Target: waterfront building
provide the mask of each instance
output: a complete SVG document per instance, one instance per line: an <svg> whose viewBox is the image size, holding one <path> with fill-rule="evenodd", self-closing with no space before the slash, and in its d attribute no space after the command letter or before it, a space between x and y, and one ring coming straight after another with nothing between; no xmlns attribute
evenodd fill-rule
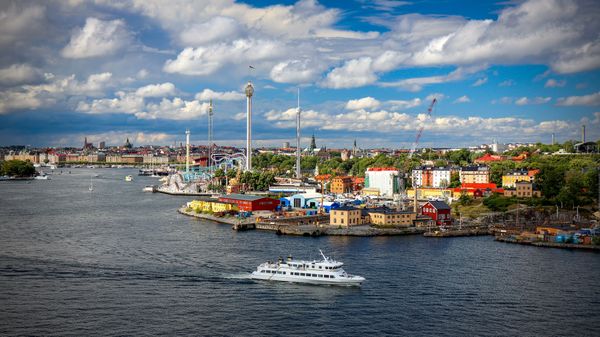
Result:
<svg viewBox="0 0 600 337"><path fill-rule="evenodd" d="M490 171L488 166L467 166L465 167L461 167L459 175L461 183L490 183Z"/></svg>
<svg viewBox="0 0 600 337"><path fill-rule="evenodd" d="M388 208L375 208L371 210L366 210L369 214L371 224L375 225L384 226L393 226L410 227L414 226L414 222L417 218L417 214L411 211L404 211L396 210Z"/></svg>
<svg viewBox="0 0 600 337"><path fill-rule="evenodd" d="M541 191L537 190L532 182L524 181L519 181L515 183L515 188L506 188L504 191L504 196L509 197L515 196L519 198L524 198L541 197Z"/></svg>
<svg viewBox="0 0 600 337"><path fill-rule="evenodd" d="M114 154L112 155L107 155L105 161L106 159L106 163L110 163L114 164L118 163L122 163L122 160L121 155Z"/></svg>
<svg viewBox="0 0 600 337"><path fill-rule="evenodd" d="M502 186L505 188L514 188L516 183L516 182L520 181L531 182L533 183L535 179L535 175L540 172L537 170L527 170L523 169L521 170L515 170L508 173L502 176Z"/></svg>
<svg viewBox="0 0 600 337"><path fill-rule="evenodd" d="M374 189L378 190L380 196L388 197L392 197L394 194L399 192L400 175L399 171L395 168L391 167L381 167L379 168L368 168L365 174L365 188Z"/></svg>
<svg viewBox="0 0 600 337"><path fill-rule="evenodd" d="M351 193L353 189L353 181L351 177L347 176L341 176L337 177L334 177L331 182L330 187L330 192L333 193L338 194Z"/></svg>
<svg viewBox="0 0 600 337"><path fill-rule="evenodd" d="M275 211L280 204L279 200L274 199L255 195L243 194L227 194L229 195L224 195L219 198L219 201L228 203L232 203L236 205L242 211L257 211L261 210L270 211Z"/></svg>
<svg viewBox="0 0 600 337"><path fill-rule="evenodd" d="M141 155L130 154L126 154L121 156L121 163L132 164L143 163L143 156Z"/></svg>
<svg viewBox="0 0 600 337"><path fill-rule="evenodd" d="M30 153L26 151L23 151L17 154L13 152L12 152L6 155L5 158L6 161L11 160L15 160L28 161L35 164L40 163L39 156L38 154L34 153Z"/></svg>
<svg viewBox="0 0 600 337"><path fill-rule="evenodd" d="M297 208L314 208L318 207L323 196L321 193L313 192L307 192L305 193L300 193L293 195L289 197L281 198L288 200L284 204Z"/></svg>
<svg viewBox="0 0 600 337"><path fill-rule="evenodd" d="M187 207L191 208L197 212L211 212L215 213L220 212L237 211L239 210L237 205L233 203L222 202L218 201L194 200L187 203Z"/></svg>
<svg viewBox="0 0 600 337"><path fill-rule="evenodd" d="M452 222L451 213L451 209L449 205L442 201L429 201L422 206L421 207L421 214L428 216L435 221L436 225L450 225Z"/></svg>
<svg viewBox="0 0 600 337"><path fill-rule="evenodd" d="M362 224L361 217L361 210L355 207L349 206L343 206L338 208L330 210L330 225L346 227L359 225Z"/></svg>
<svg viewBox="0 0 600 337"><path fill-rule="evenodd" d="M418 190L418 198L423 199L431 199L440 198L444 199L453 197L453 190L448 188L419 187ZM406 189L407 197L411 199L414 198L415 193L415 189Z"/></svg>

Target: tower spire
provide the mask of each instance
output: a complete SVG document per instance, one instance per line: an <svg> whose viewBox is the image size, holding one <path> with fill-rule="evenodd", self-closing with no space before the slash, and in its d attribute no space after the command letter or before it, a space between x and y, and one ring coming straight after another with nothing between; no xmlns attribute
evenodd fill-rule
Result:
<svg viewBox="0 0 600 337"><path fill-rule="evenodd" d="M246 171L252 171L252 129L251 131L252 125L252 98L254 91L251 81L248 81L247 85L245 89L245 93L247 98L247 132L246 149L247 153L246 158Z"/></svg>

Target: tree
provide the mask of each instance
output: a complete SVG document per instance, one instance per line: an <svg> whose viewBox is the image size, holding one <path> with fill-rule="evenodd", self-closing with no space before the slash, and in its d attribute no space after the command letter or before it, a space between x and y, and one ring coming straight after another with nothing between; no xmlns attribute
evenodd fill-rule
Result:
<svg viewBox="0 0 600 337"><path fill-rule="evenodd" d="M32 177L35 173L35 168L32 163L28 161L16 160L9 160L2 163L2 168L3 174L8 176L15 177Z"/></svg>
<svg viewBox="0 0 600 337"><path fill-rule="evenodd" d="M460 179L460 173L458 172L452 172L451 175L451 179L449 187L452 188L460 187L461 184Z"/></svg>

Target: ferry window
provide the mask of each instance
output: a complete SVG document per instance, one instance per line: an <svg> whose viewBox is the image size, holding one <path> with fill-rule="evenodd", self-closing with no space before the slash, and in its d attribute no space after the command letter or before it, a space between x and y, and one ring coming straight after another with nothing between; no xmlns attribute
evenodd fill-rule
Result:
<svg viewBox="0 0 600 337"><path fill-rule="evenodd" d="M305 273L300 273L300 276L305 276Z"/></svg>
<svg viewBox="0 0 600 337"><path fill-rule="evenodd" d="M321 274L319 274L318 277L322 278L324 276Z"/></svg>
<svg viewBox="0 0 600 337"><path fill-rule="evenodd" d="M322 266L319 266L319 269L322 269Z"/></svg>

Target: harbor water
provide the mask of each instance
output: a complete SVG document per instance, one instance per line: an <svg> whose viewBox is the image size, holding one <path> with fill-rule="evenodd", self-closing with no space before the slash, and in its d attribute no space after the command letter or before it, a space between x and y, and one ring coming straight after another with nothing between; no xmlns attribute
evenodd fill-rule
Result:
<svg viewBox="0 0 600 337"><path fill-rule="evenodd" d="M177 213L177 209L191 198L141 192L144 186L158 183L157 178L136 176L133 169L69 169L58 170L46 181L0 182L0 335L298 335L377 336L386 335L477 336L600 336L600 253L540 248L495 242L492 237L426 238L419 236L380 237L292 237L257 231L235 232L230 227L187 217ZM345 263L346 272L363 276L367 279L361 288L352 288L252 281L247 277L260 263L290 254L299 259L317 259L320 250ZM134 174L134 182L124 182L124 176ZM95 189L89 191L90 179Z"/></svg>

